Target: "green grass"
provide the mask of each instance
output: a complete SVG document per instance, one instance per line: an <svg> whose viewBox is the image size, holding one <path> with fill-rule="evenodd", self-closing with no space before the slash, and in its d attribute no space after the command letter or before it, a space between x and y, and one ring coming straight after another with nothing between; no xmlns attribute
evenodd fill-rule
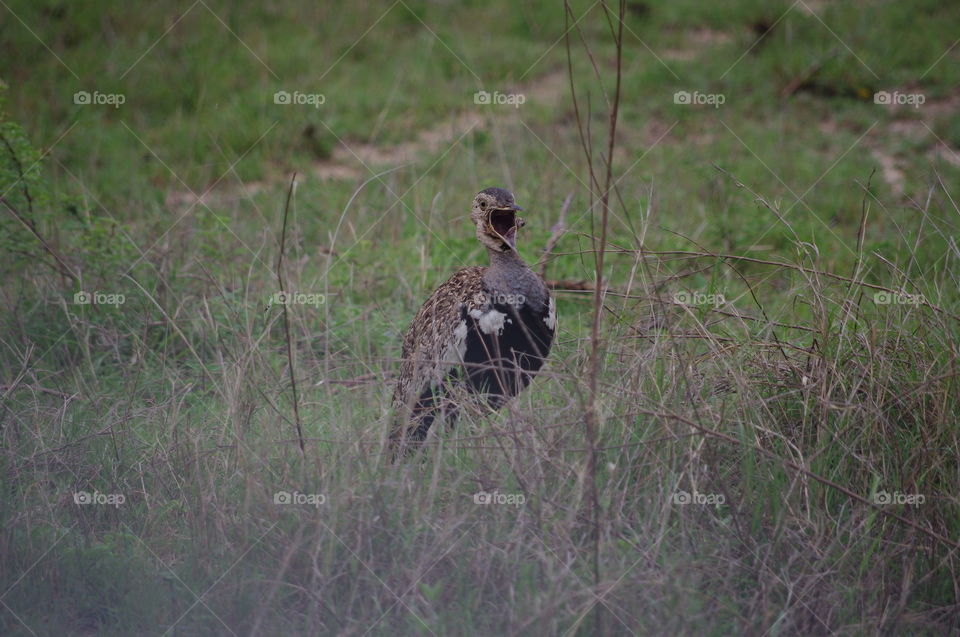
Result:
<svg viewBox="0 0 960 637"><path fill-rule="evenodd" d="M174 6L18 2L1 8L2 135L0 189L6 203L0 221L3 269L0 354L0 634L244 634L946 634L957 624L957 555L930 534L960 539L958 401L957 158L957 7L947 2L810 3L764 2L630 2L615 174L621 177L611 219L598 406L598 523L591 519L584 424L592 292L572 289L594 280L587 173L569 92L561 5L404 2L337 6L206 2ZM456 268L486 260L466 217L473 193L492 184L511 188L527 212L520 253L538 261L568 194L567 230L550 257L546 276L557 285L561 330L547 369L523 395L494 417L474 413L417 460L391 467L382 455L400 336L425 296ZM274 296L283 201L292 172L299 174L287 235L284 273L288 289L324 295L325 303L291 308L291 333L307 454L296 445L285 333ZM575 32L573 76L599 152L606 129L604 96ZM579 23L610 89L614 51L599 5ZM888 109L872 101L877 90L924 94L920 108ZM522 107L476 105L477 90L525 94ZM324 94L320 108L273 103L279 90ZM720 108L674 104L676 91L724 95ZM474 493L493 490L525 497L522 506L474 504ZM324 494L319 507L274 504L277 491ZM125 96L121 107L74 104L77 90ZM923 296L928 304L877 304L873 295L885 289ZM126 496L120 507L74 504L79 491ZM78 290L125 296L120 306L74 304ZM880 492L924 495L924 504L868 505ZM679 505L677 492L723 496L723 504ZM720 304L679 305L677 294L723 296Z"/></svg>

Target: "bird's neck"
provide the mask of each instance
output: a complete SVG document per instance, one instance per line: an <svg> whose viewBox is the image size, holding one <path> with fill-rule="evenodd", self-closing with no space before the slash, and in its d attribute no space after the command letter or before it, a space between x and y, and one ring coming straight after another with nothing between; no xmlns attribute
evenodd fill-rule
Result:
<svg viewBox="0 0 960 637"><path fill-rule="evenodd" d="M512 249L501 252L492 249L488 249L490 261L490 269L498 271L524 270L528 269L527 264L521 258L516 250Z"/></svg>
<svg viewBox="0 0 960 637"><path fill-rule="evenodd" d="M527 305L537 311L542 311L545 307L549 300L549 293L543 281L532 271L515 250L510 250L503 252L489 250L490 258L490 264L485 273L483 279L488 291L519 299L519 305Z"/></svg>

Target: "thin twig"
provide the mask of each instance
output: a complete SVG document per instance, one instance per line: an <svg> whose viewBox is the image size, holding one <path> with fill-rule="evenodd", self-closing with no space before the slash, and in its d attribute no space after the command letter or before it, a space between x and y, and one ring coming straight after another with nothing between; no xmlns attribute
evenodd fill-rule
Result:
<svg viewBox="0 0 960 637"><path fill-rule="evenodd" d="M290 331L288 303L286 301L286 290L282 270L289 209L296 178L296 172L291 178L284 208L283 220L279 253L276 271L281 297L285 300L281 304L287 352L289 376L293 397L293 410L300 450L305 456L305 447L301 422L298 405L298 395L295 372L292 342Z"/></svg>
<svg viewBox="0 0 960 637"><path fill-rule="evenodd" d="M586 157L590 180L601 205L600 231L599 238L593 238L595 283L593 291L593 306L590 342L588 384L588 399L585 416L585 431L588 453L586 470L593 528L593 577L595 586L599 586L601 579L599 556L601 537L599 523L602 514L597 485L597 433L598 425L597 400L601 347L601 327L603 315L604 280L603 276L610 208L610 195L613 183L613 162L621 93L623 42L623 25L626 9L626 0L621 0L618 5L616 31L610 18L610 9L605 1L601 4L610 27L616 50L615 75L615 88L611 99L604 88L603 80L590 46L578 25L577 32L591 62L607 107L608 122L606 154L601 156L605 173L602 187L594 170L589 125L589 112L585 131L576 96L568 28L565 34L569 77L579 137ZM598 634L603 634L603 617L600 604L593 604L595 621L593 629ZM565 0L565 17L568 22L573 13L569 3Z"/></svg>

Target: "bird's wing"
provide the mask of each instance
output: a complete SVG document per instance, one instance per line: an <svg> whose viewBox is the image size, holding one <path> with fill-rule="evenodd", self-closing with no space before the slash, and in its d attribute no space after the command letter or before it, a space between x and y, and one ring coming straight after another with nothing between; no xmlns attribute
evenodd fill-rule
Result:
<svg viewBox="0 0 960 637"><path fill-rule="evenodd" d="M394 395L394 406L411 405L429 385L441 383L451 370L461 363L466 346L467 325L462 316L472 310L484 308L489 302L483 283L484 267L469 267L456 272L444 283L436 289L419 310L404 336L400 373Z"/></svg>

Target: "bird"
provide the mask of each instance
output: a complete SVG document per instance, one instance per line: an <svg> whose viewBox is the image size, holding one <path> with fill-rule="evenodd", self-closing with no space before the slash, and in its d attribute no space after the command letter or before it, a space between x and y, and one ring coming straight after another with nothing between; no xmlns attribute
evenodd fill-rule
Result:
<svg viewBox="0 0 960 637"><path fill-rule="evenodd" d="M472 201L470 219L476 227L476 237L489 253L489 266L472 266L458 270L432 293L420 308L403 337L401 365L393 396L394 420L389 441L395 461L422 446L431 428L439 421L450 427L454 425L465 403L484 406L494 412L527 386L543 365L550 351L557 327L556 304L544 280L527 265L517 251L517 233L525 224L512 192L498 187L481 190Z"/></svg>

